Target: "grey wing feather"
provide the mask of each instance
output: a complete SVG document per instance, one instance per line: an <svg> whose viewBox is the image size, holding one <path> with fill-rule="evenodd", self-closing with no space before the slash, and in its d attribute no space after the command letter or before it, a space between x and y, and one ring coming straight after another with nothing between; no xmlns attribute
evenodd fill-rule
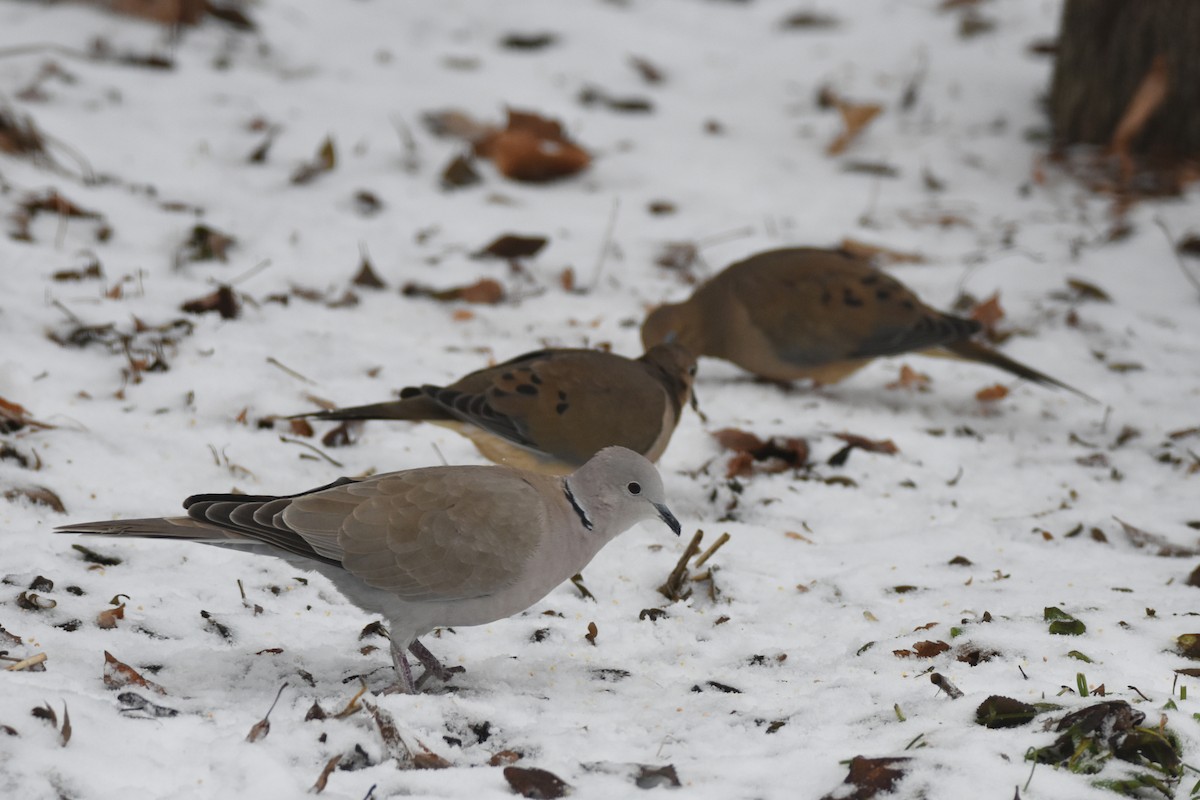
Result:
<svg viewBox="0 0 1200 800"><path fill-rule="evenodd" d="M534 554L547 527L545 503L538 490L515 471L494 467L429 468L383 476L294 500L283 513L283 522L304 538L317 553L339 553L343 567L372 586L389 591L406 600L448 601L486 596L506 588L519 579L526 563Z"/></svg>

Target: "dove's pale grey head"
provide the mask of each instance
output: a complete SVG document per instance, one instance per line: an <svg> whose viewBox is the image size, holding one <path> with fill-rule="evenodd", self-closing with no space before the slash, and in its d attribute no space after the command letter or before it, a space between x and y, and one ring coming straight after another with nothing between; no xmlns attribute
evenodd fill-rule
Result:
<svg viewBox="0 0 1200 800"><path fill-rule="evenodd" d="M678 535L682 526L667 507L661 478L652 463L642 456L624 447L612 446L602 450L564 480L569 500L585 529L610 538L645 520L660 519Z"/></svg>

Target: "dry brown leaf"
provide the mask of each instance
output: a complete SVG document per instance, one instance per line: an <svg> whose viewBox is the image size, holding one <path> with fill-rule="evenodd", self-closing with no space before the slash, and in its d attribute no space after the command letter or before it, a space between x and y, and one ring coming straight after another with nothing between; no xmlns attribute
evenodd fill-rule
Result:
<svg viewBox="0 0 1200 800"><path fill-rule="evenodd" d="M993 402L1002 399L1008 395L1010 391L1002 384L994 384L977 391L975 396L978 401L986 403Z"/></svg>
<svg viewBox="0 0 1200 800"><path fill-rule="evenodd" d="M548 238L543 236L528 236L513 234L503 234L472 255L476 258L514 259L535 256L548 244Z"/></svg>
<svg viewBox="0 0 1200 800"><path fill-rule="evenodd" d="M529 112L509 109L507 128L493 132L475 142L475 153L481 157L490 159L504 176L523 182L546 182L576 174L590 164L590 155L566 136L560 123Z"/></svg>
<svg viewBox="0 0 1200 800"><path fill-rule="evenodd" d="M201 314L215 311L224 319L234 319L240 314L240 304L236 295L229 285L220 285L216 291L210 294L184 303L180 308L186 313Z"/></svg>
<svg viewBox="0 0 1200 800"><path fill-rule="evenodd" d="M373 268L369 258L364 254L361 260L360 268L358 272L352 280L353 285L365 288L381 289L386 288L386 284L378 275Z"/></svg>
<svg viewBox="0 0 1200 800"><path fill-rule="evenodd" d="M504 767L503 775L513 790L524 797L539 800L555 800L564 796L569 792L571 787L565 782L552 773L538 768L525 768L513 766Z"/></svg>
<svg viewBox="0 0 1200 800"><path fill-rule="evenodd" d="M337 754L328 760L325 765L317 780L312 787L311 791L316 794L323 792L326 787L329 778L338 765L342 758L342 754Z"/></svg>
<svg viewBox="0 0 1200 800"><path fill-rule="evenodd" d="M145 678L131 667L115 658L110 652L104 651L105 661L103 679L105 686L111 689L117 689L132 685L147 689L162 695L167 695L165 688Z"/></svg>
<svg viewBox="0 0 1200 800"><path fill-rule="evenodd" d="M5 500L12 501L21 497L36 505L45 506L58 513L67 513L61 500L55 492L43 486L18 486L5 491L2 496Z"/></svg>
<svg viewBox="0 0 1200 800"><path fill-rule="evenodd" d="M932 379L926 374L917 372L906 364L902 364L900 370L897 380L886 385L886 388L891 390L904 389L923 392L928 391Z"/></svg>
<svg viewBox="0 0 1200 800"><path fill-rule="evenodd" d="M302 164L296 169L291 178L291 182L298 185L307 184L323 173L331 171L336 167L337 161L335 144L331 136L327 136L318 149L312 161Z"/></svg>
<svg viewBox="0 0 1200 800"><path fill-rule="evenodd" d="M195 25L204 17L207 11L205 0L107 0L103 5L114 13L127 15L166 25Z"/></svg>
<svg viewBox="0 0 1200 800"><path fill-rule="evenodd" d="M101 611L97 616L96 625L102 629L113 629L117 627L117 621L124 618L125 604L121 603L117 607Z"/></svg>
<svg viewBox="0 0 1200 800"><path fill-rule="evenodd" d="M921 264L926 263L926 259L921 253L900 251L876 245L872 245L853 238L846 237L841 241L839 249L857 257L870 260L877 260L887 263L906 263Z"/></svg>
<svg viewBox="0 0 1200 800"><path fill-rule="evenodd" d="M835 438L839 439L852 447L870 452L892 455L900 452L897 446L891 439L873 440L859 435L847 433L835 434Z"/></svg>
<svg viewBox="0 0 1200 800"><path fill-rule="evenodd" d="M866 128L875 117L883 111L882 106L877 104L857 104L838 99L834 102L842 117L844 129L827 147L826 154L830 156L840 155Z"/></svg>
<svg viewBox="0 0 1200 800"><path fill-rule="evenodd" d="M15 432L26 426L47 429L55 427L35 420L23 406L0 397L0 434Z"/></svg>
<svg viewBox="0 0 1200 800"><path fill-rule="evenodd" d="M995 292L987 299L976 304L971 309L969 315L970 319L977 321L982 325L985 335L990 339L995 339L998 332L998 323L1004 318L1005 313L999 302L999 293Z"/></svg>
<svg viewBox="0 0 1200 800"><path fill-rule="evenodd" d="M195 262L213 260L228 262L228 250L237 243L234 237L202 223L194 226L189 237L182 245L176 257L177 263L186 260Z"/></svg>
<svg viewBox="0 0 1200 800"><path fill-rule="evenodd" d="M897 782L904 776L909 758L901 757L868 758L856 755L850 762L848 774L842 783L832 792L824 796L820 800L868 800L891 792Z"/></svg>
<svg viewBox="0 0 1200 800"><path fill-rule="evenodd" d="M505 299L505 292L503 286L498 282L489 278L484 278L473 284L457 289L458 298L470 303L483 304L496 304Z"/></svg>
<svg viewBox="0 0 1200 800"><path fill-rule="evenodd" d="M1137 548L1145 548L1156 549L1155 555L1162 557L1194 557L1200 554L1200 547L1175 544L1162 535L1140 529L1118 518L1113 517L1121 526L1129 541Z"/></svg>
<svg viewBox="0 0 1200 800"><path fill-rule="evenodd" d="M520 752L512 750L503 750L492 755L488 762L489 766L505 766L513 764L520 760L524 756Z"/></svg>
<svg viewBox="0 0 1200 800"><path fill-rule="evenodd" d="M760 438L753 434L736 428L724 428L712 434L722 447L732 450L749 452L763 447L765 443Z"/></svg>
<svg viewBox="0 0 1200 800"><path fill-rule="evenodd" d="M304 437L311 437L315 434L312 426L307 420L301 419L291 419L289 422L290 432L294 435Z"/></svg>
<svg viewBox="0 0 1200 800"><path fill-rule="evenodd" d="M950 645L945 642L940 641L922 641L914 644L912 650L899 650L893 651L895 656L905 658L910 657L927 658L931 658L950 650Z"/></svg>
<svg viewBox="0 0 1200 800"><path fill-rule="evenodd" d="M560 274L560 284L565 292L576 292L576 282L575 273L572 267L566 266Z"/></svg>
<svg viewBox="0 0 1200 800"><path fill-rule="evenodd" d="M443 302L460 300L471 303L482 304L496 304L502 302L505 298L505 290L499 282L490 278L483 278L473 284L440 290L414 283L407 283L402 290L402 294L411 297L428 297Z"/></svg>
<svg viewBox="0 0 1200 800"><path fill-rule="evenodd" d="M749 452L743 451L737 453L728 461L725 478L749 477L753 475L754 456Z"/></svg>

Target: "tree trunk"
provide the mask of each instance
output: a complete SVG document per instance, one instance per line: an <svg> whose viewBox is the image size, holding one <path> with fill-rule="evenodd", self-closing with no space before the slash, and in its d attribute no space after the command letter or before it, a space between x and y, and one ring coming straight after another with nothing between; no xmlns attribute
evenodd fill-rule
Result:
<svg viewBox="0 0 1200 800"><path fill-rule="evenodd" d="M1056 144L1111 144L1115 131L1138 88L1159 55L1165 60L1167 81L1165 98L1130 143L1132 153L1171 160L1200 156L1200 0L1065 0L1056 65L1051 89L1050 111Z"/></svg>

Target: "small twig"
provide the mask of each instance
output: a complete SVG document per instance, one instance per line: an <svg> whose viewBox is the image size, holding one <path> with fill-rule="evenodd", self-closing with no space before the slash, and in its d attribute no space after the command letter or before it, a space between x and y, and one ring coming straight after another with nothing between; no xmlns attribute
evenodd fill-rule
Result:
<svg viewBox="0 0 1200 800"><path fill-rule="evenodd" d="M403 152L402 165L406 172L414 172L418 169L420 162L417 143L408 124L398 115L393 115L390 120L400 139Z"/></svg>
<svg viewBox="0 0 1200 800"><path fill-rule="evenodd" d="M431 446L440 461L443 466L449 466L449 463L441 451L436 442L431 442Z"/></svg>
<svg viewBox="0 0 1200 800"><path fill-rule="evenodd" d="M944 676L935 672L930 677L931 682L941 690L945 692L951 699L959 699L965 694Z"/></svg>
<svg viewBox="0 0 1200 800"><path fill-rule="evenodd" d="M707 247L754 235L755 230L753 225L749 225L728 231L720 232L696 239L696 245L698 248Z"/></svg>
<svg viewBox="0 0 1200 800"><path fill-rule="evenodd" d="M1133 691L1138 692L1138 696L1142 699L1146 700L1147 703L1153 703L1153 700L1145 696L1145 694L1142 694L1140 688L1133 686L1128 687L1133 689Z"/></svg>
<svg viewBox="0 0 1200 800"><path fill-rule="evenodd" d="M699 568L722 546L730 540L730 534L725 532L701 555L698 557L693 565L694 568Z"/></svg>
<svg viewBox="0 0 1200 800"><path fill-rule="evenodd" d="M703 530L698 530L664 583L657 590L669 599L674 601L681 599L680 592L687 570L687 563L698 551L701 540L703 536Z"/></svg>
<svg viewBox="0 0 1200 800"><path fill-rule="evenodd" d="M608 253L612 246L612 241L620 204L620 197L614 197L608 221L590 286L589 290L595 289L598 285Z"/></svg>
<svg viewBox="0 0 1200 800"><path fill-rule="evenodd" d="M286 436L280 435L280 442L300 445L314 452L333 466L340 468L345 467L342 463L334 459L317 447L307 442L297 439L290 438Z"/></svg>
<svg viewBox="0 0 1200 800"><path fill-rule="evenodd" d="M227 285L234 286L254 276L260 272L268 268L272 265L271 259L267 258L262 260L246 271L227 282Z"/></svg>
<svg viewBox="0 0 1200 800"><path fill-rule="evenodd" d="M85 60L95 60L93 55L85 51L79 50L54 43L34 43L0 48L0 58L39 54L44 51L52 52Z"/></svg>
<svg viewBox="0 0 1200 800"><path fill-rule="evenodd" d="M315 382L283 364L272 356L266 358L267 363L277 367L286 373L310 385L315 385Z"/></svg>
<svg viewBox="0 0 1200 800"><path fill-rule="evenodd" d="M41 652L6 667L5 671L21 671L32 667L47 661L47 653Z"/></svg>
<svg viewBox="0 0 1200 800"><path fill-rule="evenodd" d="M81 327L86 325L81 318L74 313L61 302L57 299L52 299L51 304L60 310L69 318L71 322Z"/></svg>
<svg viewBox="0 0 1200 800"><path fill-rule="evenodd" d="M1177 264L1180 270L1188 281L1200 292L1200 278L1198 278L1189 271L1179 253L1173 236L1161 216L1156 216L1154 221L1163 232L1168 241L1168 245L1175 258Z"/></svg>

